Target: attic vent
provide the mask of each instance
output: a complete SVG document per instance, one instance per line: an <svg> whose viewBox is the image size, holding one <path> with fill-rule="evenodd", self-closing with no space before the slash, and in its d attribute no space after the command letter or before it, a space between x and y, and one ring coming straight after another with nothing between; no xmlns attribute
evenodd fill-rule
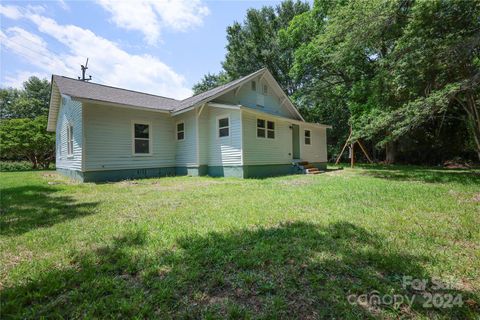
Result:
<svg viewBox="0 0 480 320"><path fill-rule="evenodd" d="M252 91L256 91L256 81L251 81L251 89Z"/></svg>

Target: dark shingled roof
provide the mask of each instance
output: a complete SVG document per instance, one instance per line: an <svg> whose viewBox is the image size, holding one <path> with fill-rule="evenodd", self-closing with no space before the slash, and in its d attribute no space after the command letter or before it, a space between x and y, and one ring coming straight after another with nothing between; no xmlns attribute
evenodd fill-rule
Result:
<svg viewBox="0 0 480 320"><path fill-rule="evenodd" d="M218 95L248 79L253 78L267 69L260 69L260 70L241 78L207 91L182 100L177 100L170 98L119 88L93 83L81 81L63 76L53 75L53 80L61 93L76 98L93 100L126 105L168 111L178 111L206 102Z"/></svg>
<svg viewBox="0 0 480 320"><path fill-rule="evenodd" d="M98 84L81 81L63 76L53 75L53 80L57 86L61 94L65 94L69 96L73 97L127 105L154 109L159 110L173 111L180 101L170 98L129 90Z"/></svg>

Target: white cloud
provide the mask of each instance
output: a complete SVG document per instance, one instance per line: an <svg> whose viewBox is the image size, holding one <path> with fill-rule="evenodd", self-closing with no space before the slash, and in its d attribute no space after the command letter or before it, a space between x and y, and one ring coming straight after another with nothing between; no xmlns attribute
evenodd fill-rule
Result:
<svg viewBox="0 0 480 320"><path fill-rule="evenodd" d="M9 5L0 5L0 14L10 19L12 19L16 20L22 17L23 15L18 7Z"/></svg>
<svg viewBox="0 0 480 320"><path fill-rule="evenodd" d="M12 75L6 75L4 80L2 84L2 86L9 88L9 87L16 88L22 88L25 81L32 76L35 76L41 79L45 79L50 80L50 75L46 73L33 72L27 71L19 71Z"/></svg>
<svg viewBox="0 0 480 320"><path fill-rule="evenodd" d="M157 58L147 54L131 54L120 48L116 43L96 35L90 30L71 25L61 25L50 18L31 12L23 16L36 25L39 31L52 37L65 46L68 50L62 54L58 54L49 50L46 42L39 36L17 27L7 29L5 33L1 32L0 36L7 49L23 57L43 72L48 73L56 73L72 77L79 75L79 65L84 63L87 56L89 57L89 69L86 74L92 74L94 82L101 82L109 85L158 94L176 98L184 98L191 95L191 91L186 85L184 77L178 74L171 68ZM10 82L14 83L20 74L10 77Z"/></svg>
<svg viewBox="0 0 480 320"><path fill-rule="evenodd" d="M204 19L209 13L209 8L199 0L148 0L132 1L124 0L120 1L116 0L96 0L100 5L112 15L111 21L120 27L129 30L134 30L142 32L146 41L150 44L156 44L160 38L162 28L169 28L176 31L185 31L197 26L202 25Z"/></svg>
<svg viewBox="0 0 480 320"><path fill-rule="evenodd" d="M57 2L58 4L63 10L70 11L70 8L67 3L63 0L58 0Z"/></svg>

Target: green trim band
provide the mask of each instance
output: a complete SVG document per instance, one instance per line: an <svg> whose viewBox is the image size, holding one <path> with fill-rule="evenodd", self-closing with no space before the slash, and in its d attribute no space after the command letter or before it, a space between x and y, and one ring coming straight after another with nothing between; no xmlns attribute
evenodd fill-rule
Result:
<svg viewBox="0 0 480 320"><path fill-rule="evenodd" d="M257 165L235 166L212 166L202 165L198 167L175 167L130 169L118 170L92 171L83 172L67 169L57 168L57 172L61 174L81 182L98 182L117 181L129 179L136 179L171 176L180 176L184 175L193 176L201 176L208 175L212 177L225 177L248 178L262 178L293 174L297 173L291 164L275 164L273 165ZM311 163L320 169L326 169L326 163Z"/></svg>

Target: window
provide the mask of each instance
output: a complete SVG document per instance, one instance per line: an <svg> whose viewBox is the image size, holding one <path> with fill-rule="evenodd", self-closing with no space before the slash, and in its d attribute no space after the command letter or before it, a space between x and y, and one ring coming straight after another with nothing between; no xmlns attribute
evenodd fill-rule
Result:
<svg viewBox="0 0 480 320"><path fill-rule="evenodd" d="M67 156L73 156L73 127L70 123L68 126L67 124Z"/></svg>
<svg viewBox="0 0 480 320"><path fill-rule="evenodd" d="M305 145L310 145L311 143L311 132L310 130L306 130L304 131L305 139Z"/></svg>
<svg viewBox="0 0 480 320"><path fill-rule="evenodd" d="M185 126L184 122L179 122L181 123L177 123L177 140L184 140L185 136Z"/></svg>
<svg viewBox="0 0 480 320"><path fill-rule="evenodd" d="M251 89L252 91L256 91L256 81L251 81Z"/></svg>
<svg viewBox="0 0 480 320"><path fill-rule="evenodd" d="M133 126L134 139L134 143L133 150L135 155L147 155L151 153L151 148L150 125L145 123L134 123Z"/></svg>
<svg viewBox="0 0 480 320"><path fill-rule="evenodd" d="M223 118L219 118L218 121L218 136L221 137L228 137L229 135L229 118L227 117Z"/></svg>
<svg viewBox="0 0 480 320"><path fill-rule="evenodd" d="M268 87L265 83L265 85L263 85L263 94L266 95L268 94Z"/></svg>
<svg viewBox="0 0 480 320"><path fill-rule="evenodd" d="M265 138L274 139L275 137L275 124L273 121L269 121L262 119L257 119L257 137L260 138Z"/></svg>

